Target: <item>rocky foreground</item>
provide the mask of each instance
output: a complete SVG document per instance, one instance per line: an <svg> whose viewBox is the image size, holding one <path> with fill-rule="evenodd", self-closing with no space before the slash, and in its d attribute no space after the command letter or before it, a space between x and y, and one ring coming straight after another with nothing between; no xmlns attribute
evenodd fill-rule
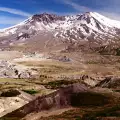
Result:
<svg viewBox="0 0 120 120"><path fill-rule="evenodd" d="M119 100L120 94L115 92L113 96L113 91L110 90L106 88L102 89L103 88L89 88L85 85L80 83L76 83L78 84L69 85L66 87L60 89L48 95L40 97L40 96L36 98L27 104L20 108L4 116L2 119L10 119L21 120L19 119L26 120L51 120L58 120L62 119L63 120L67 120L71 118L71 120L75 120L78 118L80 118L82 120L104 120L104 114L107 116L111 116L112 115L111 111L114 114L117 114L113 112L115 112L119 110L120 108L118 105L119 103L120 105ZM61 114L57 113L58 110ZM109 120L115 120L113 119L115 118L111 119ZM67 111L64 113L62 112ZM50 116L53 115L55 116ZM104 106L104 110L103 108ZM55 112L56 110L56 114ZM107 114L108 111L108 115Z"/></svg>

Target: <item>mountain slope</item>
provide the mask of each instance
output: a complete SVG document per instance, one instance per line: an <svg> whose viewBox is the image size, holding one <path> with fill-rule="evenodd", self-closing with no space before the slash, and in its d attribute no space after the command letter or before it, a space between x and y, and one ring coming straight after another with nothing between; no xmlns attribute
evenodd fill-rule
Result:
<svg viewBox="0 0 120 120"><path fill-rule="evenodd" d="M63 42L70 41L68 42L88 41L93 42L93 41L97 44L105 45L112 41L110 39L119 38L120 28L120 22L118 21L112 20L101 15L95 12L88 12L84 14L75 15L71 16L59 16L52 14L42 13L44 14L38 14L33 16L29 18L23 22L17 25L0 31L0 47L6 45L13 45L16 43L23 43L31 38L40 34L43 34L49 37L49 33L50 34L52 35L51 39L59 39Z"/></svg>

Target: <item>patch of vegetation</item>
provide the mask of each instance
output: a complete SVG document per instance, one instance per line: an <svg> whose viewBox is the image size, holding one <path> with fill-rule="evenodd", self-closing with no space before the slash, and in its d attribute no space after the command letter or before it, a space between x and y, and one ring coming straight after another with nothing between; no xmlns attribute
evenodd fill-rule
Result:
<svg viewBox="0 0 120 120"><path fill-rule="evenodd" d="M2 117L4 118L0 118L0 120L20 120L22 118L14 117L10 117L12 118L6 117Z"/></svg>
<svg viewBox="0 0 120 120"><path fill-rule="evenodd" d="M120 92L120 90L113 90L116 92Z"/></svg>
<svg viewBox="0 0 120 120"><path fill-rule="evenodd" d="M101 111L94 112L87 114L84 115L82 119L83 120L97 120L98 117L120 117L120 113L116 111L120 111L120 105L116 105L116 106L109 108L107 108Z"/></svg>
<svg viewBox="0 0 120 120"><path fill-rule="evenodd" d="M32 89L30 90L22 90L25 92L29 94L33 95L40 92L37 91Z"/></svg>
<svg viewBox="0 0 120 120"><path fill-rule="evenodd" d="M79 116L75 116L75 120L81 120L83 119Z"/></svg>
<svg viewBox="0 0 120 120"><path fill-rule="evenodd" d="M71 99L71 105L75 107L86 106L102 106L109 103L109 98L103 95L98 93L86 92L79 92L81 93L76 93L72 94Z"/></svg>
<svg viewBox="0 0 120 120"><path fill-rule="evenodd" d="M43 84L46 88L52 89L56 89L61 88L68 85L76 83L78 81L74 81L62 80L57 80L59 81L54 81Z"/></svg>
<svg viewBox="0 0 120 120"><path fill-rule="evenodd" d="M100 62L98 61L88 61L87 64L100 64Z"/></svg>
<svg viewBox="0 0 120 120"><path fill-rule="evenodd" d="M20 93L20 92L16 90L10 90L8 91L2 92L0 96L1 97L15 97L21 94Z"/></svg>
<svg viewBox="0 0 120 120"><path fill-rule="evenodd" d="M120 48L117 48L116 51L116 55L119 56L120 56Z"/></svg>

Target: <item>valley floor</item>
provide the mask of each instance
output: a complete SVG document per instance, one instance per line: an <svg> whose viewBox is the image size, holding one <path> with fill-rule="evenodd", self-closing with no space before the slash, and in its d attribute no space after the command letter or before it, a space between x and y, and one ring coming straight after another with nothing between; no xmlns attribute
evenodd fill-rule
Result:
<svg viewBox="0 0 120 120"><path fill-rule="evenodd" d="M99 107L82 107L73 108L75 107L66 108L59 110L43 112L33 113L25 117L26 119L32 116L34 120L48 120L46 119L53 120L66 120L71 118L71 120L77 120L82 119L81 116L86 116L91 110L90 118L93 114L95 119L97 115L99 117L103 117L103 115L98 115L100 111L100 113L110 109L117 109L117 117L120 117L119 112L119 107L115 106L120 104L118 99L119 97L119 92L120 88L119 86L111 88L106 87L104 90L101 86L97 86L98 90L96 87L99 83L109 77L114 78L119 78L120 74L120 60L119 62L120 57L118 56L111 56L95 54L94 53L90 54L84 54L79 52L65 53L58 53L58 52L51 54L35 53L25 54L20 52L12 51L1 51L0 54L0 59L3 61L8 61L11 63L15 65L18 70L21 69L30 70L33 76L30 78L1 78L0 81L0 90L1 90L0 94L1 94L6 91L8 91L12 89L17 89L18 91L22 91L22 95L26 93L32 97L31 101L37 97L47 95L59 89L75 83L84 84L89 88L92 88L91 92L97 91L97 92L101 91L101 95L102 94L110 93L113 97L117 95L116 100L117 101L115 105L111 104L110 105L109 107L106 106L104 111L103 106ZM0 113L1 117L3 114L1 115L2 112L8 113L13 111L17 109L18 108L14 106L16 106L20 107L25 105L26 103L25 99L28 99L28 96L22 97L18 96L14 96L16 97L11 97L7 98L3 97L0 97L3 102L6 98L7 103L3 103L1 102L0 110L3 111ZM10 106L8 110L8 103L13 100L13 104L9 104L11 107ZM86 118L82 120L95 120L91 119ZM61 115L57 115L60 111ZM43 117L41 118L40 119L42 113ZM45 115L53 116L49 117ZM109 117L109 114L105 116ZM21 99L17 101L20 97ZM68 111L66 112L64 114L64 111ZM104 118L99 119L104 120ZM117 90L117 92L113 91ZM23 102L21 104L22 99ZM27 102L29 103L29 99Z"/></svg>

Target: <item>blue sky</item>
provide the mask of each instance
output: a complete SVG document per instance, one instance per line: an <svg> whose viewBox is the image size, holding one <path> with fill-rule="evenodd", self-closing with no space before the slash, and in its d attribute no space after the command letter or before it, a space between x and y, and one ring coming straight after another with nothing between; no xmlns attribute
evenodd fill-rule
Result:
<svg viewBox="0 0 120 120"><path fill-rule="evenodd" d="M94 11L102 14L108 17L118 20L120 20L120 0L0 0L0 28L5 28L19 23L31 16L33 15L33 14L46 12L51 13L62 15L75 14L82 13L90 11Z"/></svg>

